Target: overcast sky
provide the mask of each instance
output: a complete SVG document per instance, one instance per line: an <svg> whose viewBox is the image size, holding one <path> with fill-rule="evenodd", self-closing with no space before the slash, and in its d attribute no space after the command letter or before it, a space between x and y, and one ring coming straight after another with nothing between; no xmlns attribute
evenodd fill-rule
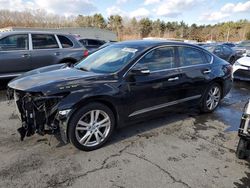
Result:
<svg viewBox="0 0 250 188"><path fill-rule="evenodd" d="M84 15L91 15L95 13L100 13L105 17L114 14L119 14L128 17L135 17L139 19L144 17L148 17L154 20L158 18L162 19L165 21L180 21L182 20L189 24L195 23L198 24L213 24L219 22L232 20L233 21L241 19L246 19L250 20L250 0L179 0L0 0L0 9L4 9L20 11L27 9L44 9L51 13L68 16L81 14Z"/></svg>

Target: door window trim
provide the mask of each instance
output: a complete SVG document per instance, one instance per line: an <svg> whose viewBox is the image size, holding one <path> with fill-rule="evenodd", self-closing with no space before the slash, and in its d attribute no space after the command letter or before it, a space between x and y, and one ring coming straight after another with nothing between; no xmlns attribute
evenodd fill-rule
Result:
<svg viewBox="0 0 250 188"><path fill-rule="evenodd" d="M155 47L151 49L140 57L134 64L130 67L129 68L123 75L123 78L126 77L126 76L131 69L145 56L152 51L159 48L166 47L186 47L193 48L203 53L206 53L211 56L211 61L209 63L205 64L200 64L184 66L180 66L173 68L166 69L155 71L153 71L150 73L159 72L173 70L184 68L193 67L204 65L208 65L213 63L214 58L213 55L210 54L205 51L206 50L200 49L194 46L178 45L172 45L168 44L170 45L163 45Z"/></svg>
<svg viewBox="0 0 250 188"><path fill-rule="evenodd" d="M55 33L54 36L56 40L60 50L61 49L63 48L61 43L57 35Z"/></svg>

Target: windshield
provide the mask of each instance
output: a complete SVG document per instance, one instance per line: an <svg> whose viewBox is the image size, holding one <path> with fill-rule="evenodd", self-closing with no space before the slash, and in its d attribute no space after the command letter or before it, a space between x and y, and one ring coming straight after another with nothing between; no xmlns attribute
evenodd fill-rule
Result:
<svg viewBox="0 0 250 188"><path fill-rule="evenodd" d="M82 69L88 71L99 73L113 73L119 70L138 54L138 49L125 47L124 46L116 45L111 45L97 51L86 58L76 65L75 68Z"/></svg>
<svg viewBox="0 0 250 188"><path fill-rule="evenodd" d="M240 43L239 42L238 47L250 47L250 41L245 41Z"/></svg>

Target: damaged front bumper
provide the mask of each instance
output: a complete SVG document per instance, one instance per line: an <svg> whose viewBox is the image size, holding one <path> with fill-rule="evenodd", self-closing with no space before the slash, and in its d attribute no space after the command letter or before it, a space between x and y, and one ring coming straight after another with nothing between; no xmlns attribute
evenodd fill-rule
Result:
<svg viewBox="0 0 250 188"><path fill-rule="evenodd" d="M40 135L50 134L55 135L59 135L63 143L68 143L67 132L67 126L71 109L62 110L58 110L58 106L60 102L65 96L66 94L55 96L44 96L40 93L30 93L14 90L7 90L7 96L9 100L14 98L17 110L20 114L20 118L22 122L22 126L17 130L20 134L22 141L26 137L32 136L36 133Z"/></svg>

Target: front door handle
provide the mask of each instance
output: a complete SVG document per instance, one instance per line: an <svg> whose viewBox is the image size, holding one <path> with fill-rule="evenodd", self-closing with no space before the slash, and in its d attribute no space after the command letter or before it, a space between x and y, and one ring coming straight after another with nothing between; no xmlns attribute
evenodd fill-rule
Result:
<svg viewBox="0 0 250 188"><path fill-rule="evenodd" d="M205 70L204 69L203 74L207 74L211 72L211 70L209 68L208 70Z"/></svg>
<svg viewBox="0 0 250 188"><path fill-rule="evenodd" d="M174 81L179 80L179 77L172 77L174 78L169 78L168 81Z"/></svg>

